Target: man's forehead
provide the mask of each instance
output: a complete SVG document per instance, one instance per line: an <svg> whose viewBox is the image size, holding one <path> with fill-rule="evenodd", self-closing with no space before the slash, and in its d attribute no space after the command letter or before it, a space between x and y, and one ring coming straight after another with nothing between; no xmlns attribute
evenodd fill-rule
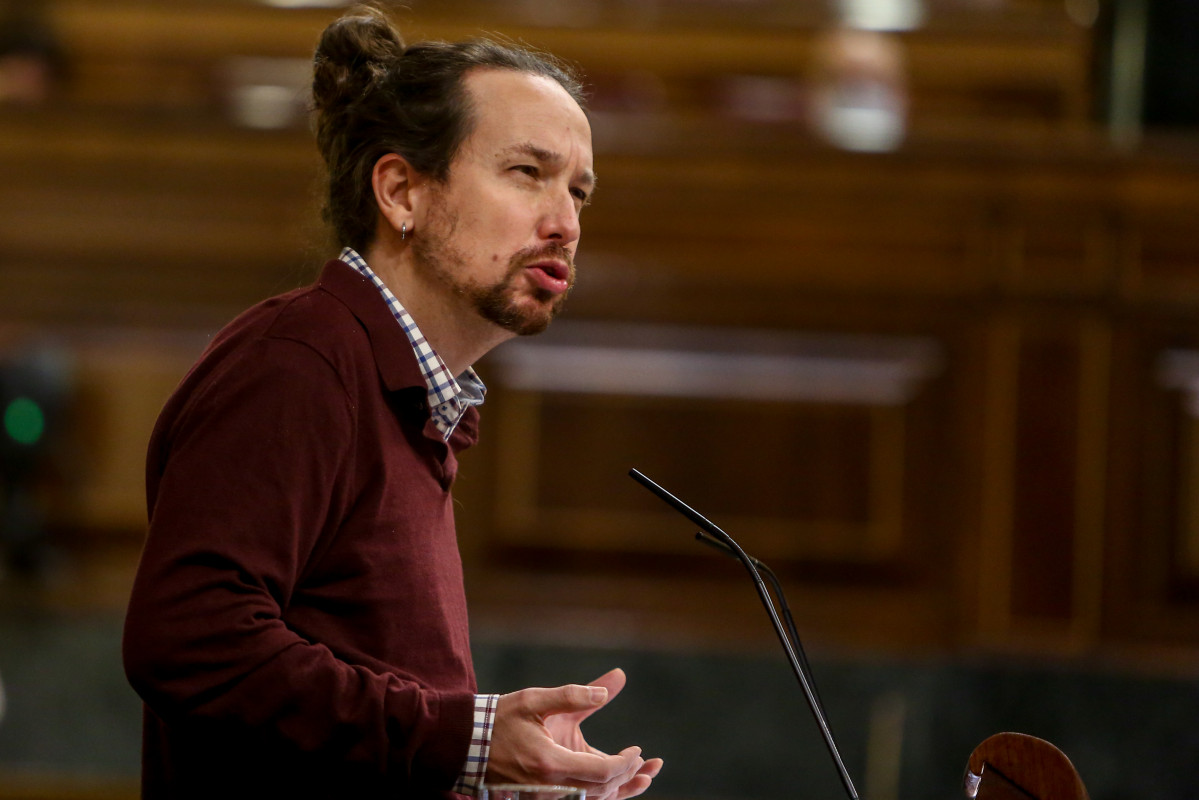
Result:
<svg viewBox="0 0 1199 800"><path fill-rule="evenodd" d="M578 104L558 81L547 75L515 69L496 67L476 67L467 71L464 76L465 84L477 103L493 98L498 94L505 96L501 106L506 107L515 100L531 103L546 102L551 104L565 101L578 110Z"/></svg>
<svg viewBox="0 0 1199 800"><path fill-rule="evenodd" d="M590 124L578 104L561 85L549 77L510 70L486 69L467 73L467 86L474 109L476 131L480 131L500 147L514 147L530 142L548 151L558 150L562 145L557 142L563 136L581 138L589 151L591 141Z"/></svg>

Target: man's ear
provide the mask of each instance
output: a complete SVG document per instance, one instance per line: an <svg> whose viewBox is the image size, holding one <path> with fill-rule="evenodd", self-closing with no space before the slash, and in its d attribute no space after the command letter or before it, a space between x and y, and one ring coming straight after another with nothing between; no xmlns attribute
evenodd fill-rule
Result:
<svg viewBox="0 0 1199 800"><path fill-rule="evenodd" d="M372 172L372 184L376 202L383 220L398 233L402 230L412 231L414 226L413 190L416 188L417 178L415 171L403 157L395 153L390 153L381 157L376 163Z"/></svg>

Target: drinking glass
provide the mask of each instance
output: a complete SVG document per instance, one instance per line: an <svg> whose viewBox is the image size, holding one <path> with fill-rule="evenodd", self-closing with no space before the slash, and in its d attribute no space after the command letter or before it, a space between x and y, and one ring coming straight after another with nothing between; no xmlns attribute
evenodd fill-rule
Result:
<svg viewBox="0 0 1199 800"><path fill-rule="evenodd" d="M585 800L586 794L585 790L576 787L552 785L513 784L485 784L482 788L478 800Z"/></svg>

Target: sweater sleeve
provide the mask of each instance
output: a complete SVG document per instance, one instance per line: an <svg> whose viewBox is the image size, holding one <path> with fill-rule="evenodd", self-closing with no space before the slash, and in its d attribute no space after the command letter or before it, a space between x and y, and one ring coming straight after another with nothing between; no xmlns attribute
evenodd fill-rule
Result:
<svg viewBox="0 0 1199 800"><path fill-rule="evenodd" d="M340 516L353 500L354 402L332 365L303 343L268 339L233 363L192 382L168 407L152 442L148 483L151 511L149 532L126 617L124 656L128 679L155 715L175 730L198 727L329 774L374 775L394 786L450 787L461 770L471 736L474 694L431 691L396 674L346 662L325 643L308 640L285 623L285 609L325 537L335 536Z"/></svg>

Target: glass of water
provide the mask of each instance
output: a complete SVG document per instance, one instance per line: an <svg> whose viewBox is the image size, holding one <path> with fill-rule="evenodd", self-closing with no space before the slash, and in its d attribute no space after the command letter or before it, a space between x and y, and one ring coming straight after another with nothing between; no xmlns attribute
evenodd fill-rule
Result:
<svg viewBox="0 0 1199 800"><path fill-rule="evenodd" d="M586 791L577 787L550 785L513 784L484 784L481 789L479 800L586 800Z"/></svg>

